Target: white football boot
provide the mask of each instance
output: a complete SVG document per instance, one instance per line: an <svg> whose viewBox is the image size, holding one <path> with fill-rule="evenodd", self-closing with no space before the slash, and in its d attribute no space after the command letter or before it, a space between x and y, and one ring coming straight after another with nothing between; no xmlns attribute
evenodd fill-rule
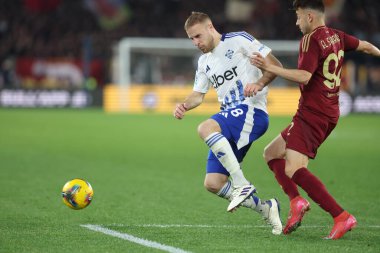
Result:
<svg viewBox="0 0 380 253"><path fill-rule="evenodd" d="M272 233L276 235L280 235L282 232L282 225L280 217L280 206L278 201L276 200L278 199L272 199L265 201L269 206L269 209L265 210L262 214L264 219L272 228Z"/></svg>
<svg viewBox="0 0 380 253"><path fill-rule="evenodd" d="M243 201L249 197L251 193L255 190L255 187L251 184L249 185L245 185L234 189L232 193L232 199L227 209L228 212L231 212L235 210Z"/></svg>

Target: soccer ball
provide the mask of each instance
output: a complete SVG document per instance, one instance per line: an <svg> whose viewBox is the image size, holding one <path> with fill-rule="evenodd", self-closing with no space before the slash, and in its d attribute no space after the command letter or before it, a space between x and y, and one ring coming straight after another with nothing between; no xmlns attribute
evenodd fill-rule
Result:
<svg viewBox="0 0 380 253"><path fill-rule="evenodd" d="M77 210L82 209L88 206L91 202L94 193L92 188L90 184L86 181L85 180L76 178L69 181L63 186L62 192L62 196L64 204L73 209Z"/></svg>

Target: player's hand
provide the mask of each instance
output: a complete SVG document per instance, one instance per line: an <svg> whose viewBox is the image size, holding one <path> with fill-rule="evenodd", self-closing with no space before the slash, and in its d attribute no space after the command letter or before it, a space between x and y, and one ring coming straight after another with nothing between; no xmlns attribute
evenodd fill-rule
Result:
<svg viewBox="0 0 380 253"><path fill-rule="evenodd" d="M261 54L257 53L253 53L251 57L250 58L250 63L255 66L263 70L265 70L268 66L268 65L265 59Z"/></svg>
<svg viewBox="0 0 380 253"><path fill-rule="evenodd" d="M266 86L262 83L250 83L246 85L244 89L244 96L247 97L251 97L255 95L265 87Z"/></svg>
<svg viewBox="0 0 380 253"><path fill-rule="evenodd" d="M174 113L173 113L175 118L180 119L182 119L185 115L186 110L187 112L187 108L186 108L184 103L180 103L182 104L177 104L175 108Z"/></svg>

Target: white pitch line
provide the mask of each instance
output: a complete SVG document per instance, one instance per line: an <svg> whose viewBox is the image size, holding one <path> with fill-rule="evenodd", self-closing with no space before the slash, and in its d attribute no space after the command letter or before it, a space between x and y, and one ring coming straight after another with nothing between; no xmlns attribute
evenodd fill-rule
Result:
<svg viewBox="0 0 380 253"><path fill-rule="evenodd" d="M87 225L80 225L83 227L93 231L100 232L104 234L119 238L125 240L148 247L157 249L172 253L190 253L190 252L177 248L159 243L157 242L151 241L133 236L126 233L122 233L106 228L103 227L99 225L85 224Z"/></svg>
<svg viewBox="0 0 380 253"><path fill-rule="evenodd" d="M125 227L143 227L150 228L148 227L157 228L267 228L271 226L267 225L219 225L197 224L193 225L189 224L137 224L133 225L125 224L119 224L113 223L115 224L105 224L101 226ZM331 227L331 225L303 225L299 228L318 228ZM380 225L358 225L357 228L374 228L379 229Z"/></svg>

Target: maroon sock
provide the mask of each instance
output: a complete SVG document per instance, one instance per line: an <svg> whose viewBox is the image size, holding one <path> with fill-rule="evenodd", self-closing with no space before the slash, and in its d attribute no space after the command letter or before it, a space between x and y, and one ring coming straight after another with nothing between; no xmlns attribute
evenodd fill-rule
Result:
<svg viewBox="0 0 380 253"><path fill-rule="evenodd" d="M275 177L278 182L282 188L284 192L288 195L289 199L291 200L296 197L300 195L298 191L297 186L285 173L285 160L283 159L273 159L268 162L268 165L275 175Z"/></svg>
<svg viewBox="0 0 380 253"><path fill-rule="evenodd" d="M323 209L327 212L331 214L335 218L344 211L341 206L339 206L333 197L329 193L322 182L315 176L306 168L302 168L297 170L292 177L292 180L306 192L311 199L319 205Z"/></svg>

